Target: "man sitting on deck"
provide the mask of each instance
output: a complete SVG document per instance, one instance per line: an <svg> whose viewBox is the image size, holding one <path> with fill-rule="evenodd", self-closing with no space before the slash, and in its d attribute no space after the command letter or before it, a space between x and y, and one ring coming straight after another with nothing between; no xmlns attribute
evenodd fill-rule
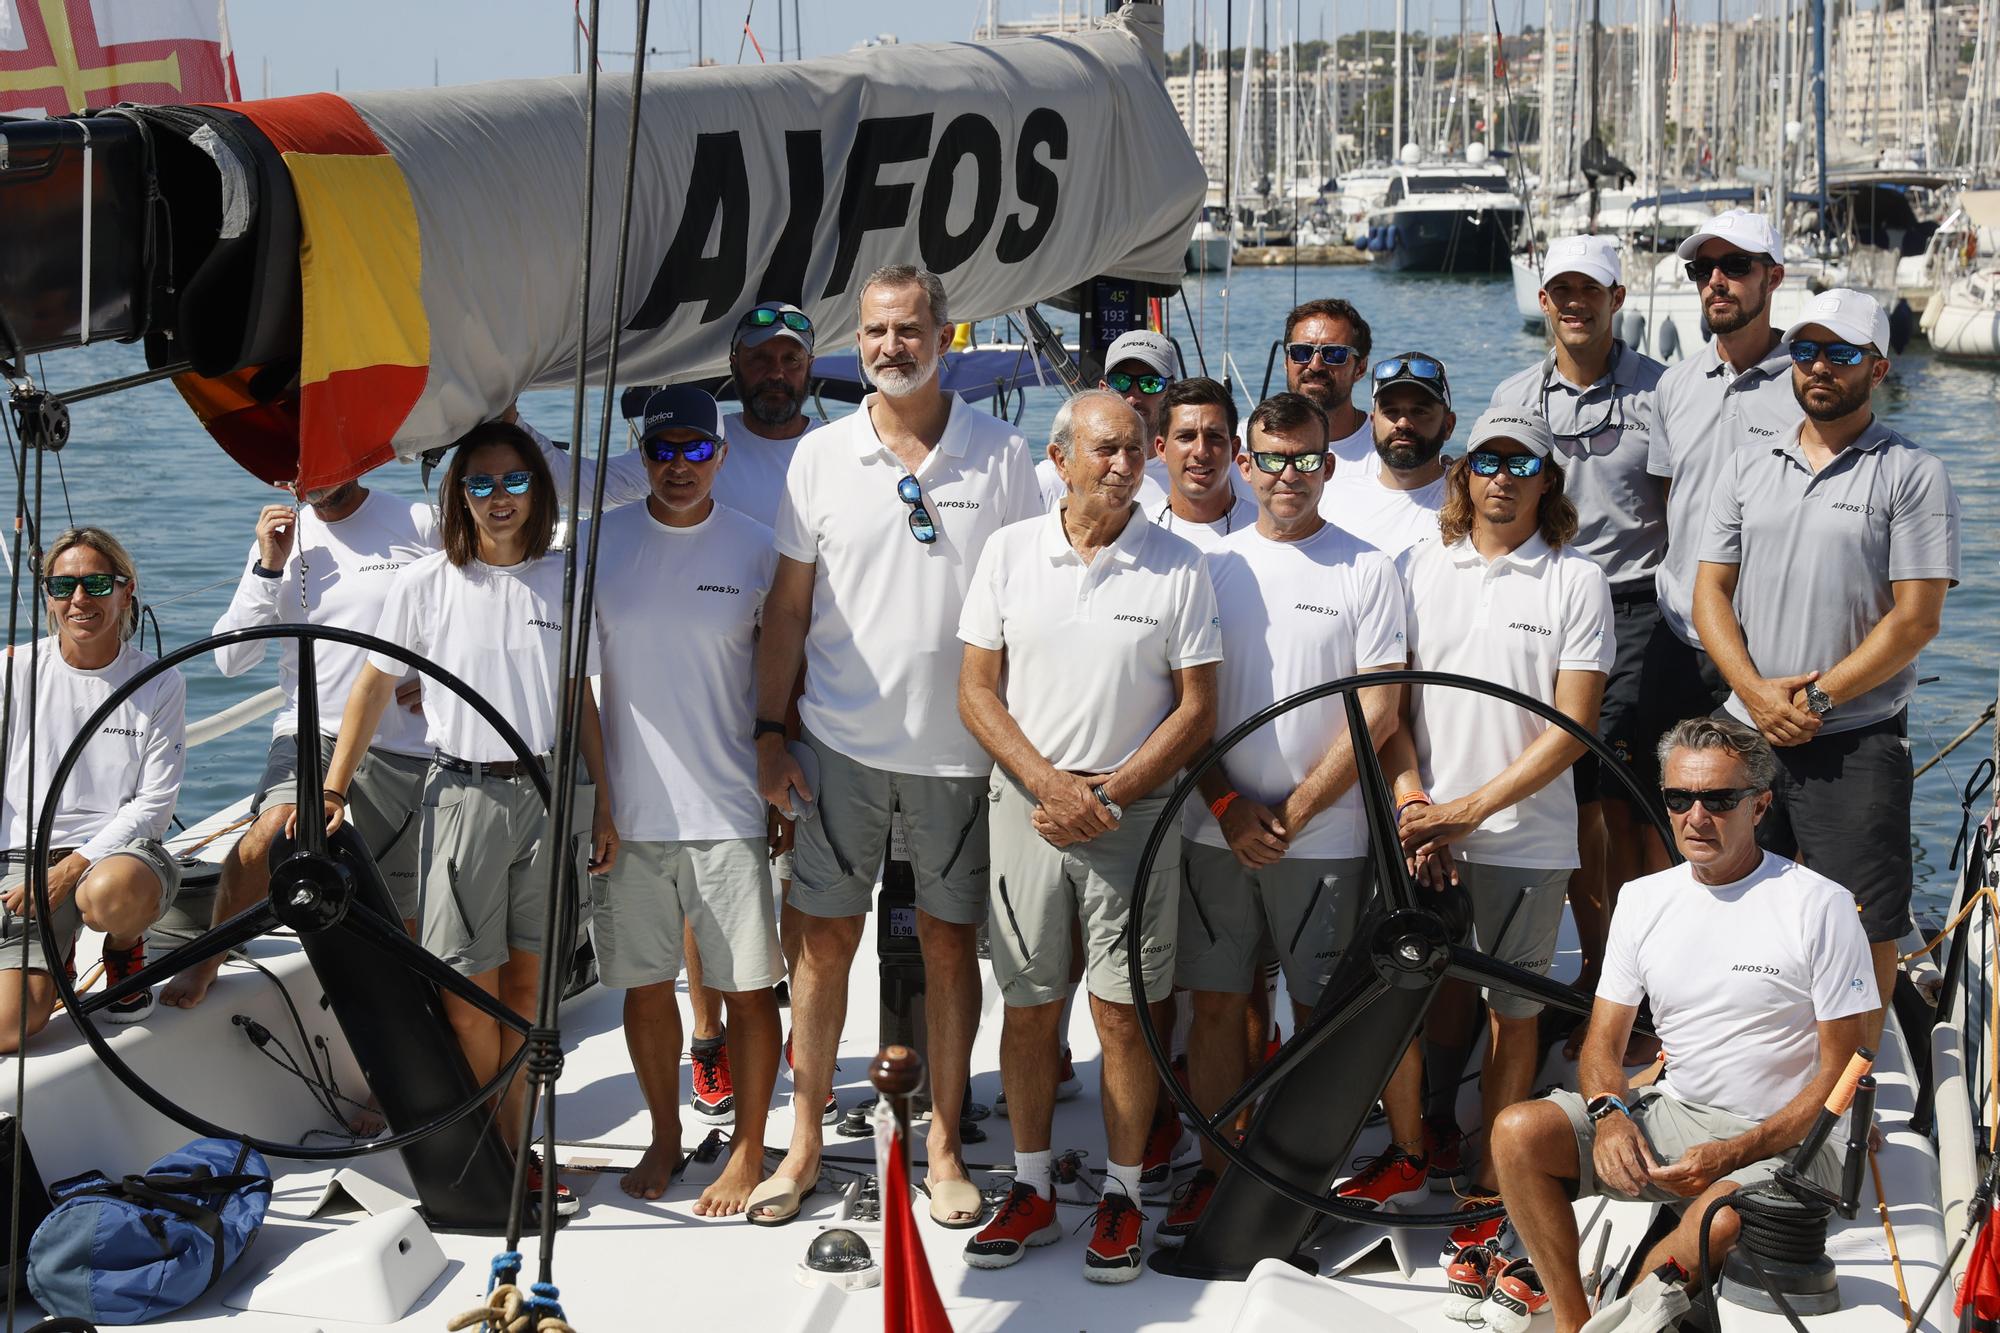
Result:
<svg viewBox="0 0 2000 1333"><path fill-rule="evenodd" d="M1862 1037L1867 1017L1877 1004L1868 944L1848 891L1827 878L1757 846L1756 826L1770 809L1778 759L1761 734L1733 720L1702 717L1679 722L1659 743L1664 797L1685 863L1627 884L1612 920L1603 970L1578 1072L1580 1093L1563 1090L1507 1108L1495 1123L1491 1145L1511 1220L1552 1303L1557 1333L1574 1333L1590 1315L1577 1263L1579 1238L1570 1196L1601 1195L1686 1206L1679 1225L1644 1257L1643 1273L1672 1264L1695 1271L1702 1215L1714 1198L1773 1176L1804 1137ZM1657 1032L1673 1057L1660 1082L1633 1093L1619 1062L1642 998L1650 1000ZM1839 1189L1841 1164L1831 1140L1802 1170L1824 1188ZM1734 1210L1723 1209L1710 1224L1711 1266L1729 1250L1740 1228Z"/></svg>

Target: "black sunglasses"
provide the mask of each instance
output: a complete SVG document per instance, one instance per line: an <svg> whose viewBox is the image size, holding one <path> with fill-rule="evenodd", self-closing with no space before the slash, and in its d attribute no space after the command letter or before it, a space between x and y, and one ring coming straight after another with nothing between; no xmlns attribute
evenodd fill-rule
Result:
<svg viewBox="0 0 2000 1333"><path fill-rule="evenodd" d="M1249 454L1255 467L1266 474L1281 475L1288 464L1304 475L1317 473L1324 467L1327 460L1327 451L1311 451L1294 454L1265 451L1249 450Z"/></svg>
<svg viewBox="0 0 2000 1333"><path fill-rule="evenodd" d="M919 543L929 545L938 541L938 533L924 505L920 483L913 475L905 474L897 484L897 493L900 500L910 507L908 523L912 535Z"/></svg>
<svg viewBox="0 0 2000 1333"><path fill-rule="evenodd" d="M1762 788L1750 787L1692 790L1662 787L1661 793L1663 802L1669 811L1676 814L1688 812L1698 800L1709 813L1716 814L1731 811L1743 801L1760 794Z"/></svg>
<svg viewBox="0 0 2000 1333"><path fill-rule="evenodd" d="M1164 392L1168 382L1166 377L1156 374L1145 374L1136 376L1123 372L1110 372L1105 375L1104 382L1112 390L1121 394L1129 392L1135 384L1142 394L1151 395Z"/></svg>
<svg viewBox="0 0 2000 1333"><path fill-rule="evenodd" d="M46 575L43 580L46 596L61 601L70 599L80 585L91 598L104 598L110 596L116 587L130 583L126 576L111 573L96 572L83 575Z"/></svg>
<svg viewBox="0 0 2000 1333"><path fill-rule="evenodd" d="M1292 362L1301 366L1309 365L1316 355L1325 365L1334 366L1345 364L1350 357L1359 357L1358 349L1339 343L1316 344L1304 342L1292 342L1285 346L1286 357Z"/></svg>
<svg viewBox="0 0 2000 1333"><path fill-rule="evenodd" d="M804 313L796 310L780 310L765 306L759 306L748 311L739 322L739 327L746 330L767 329L782 322L785 327L793 331L810 336L813 332L812 322Z"/></svg>
<svg viewBox="0 0 2000 1333"><path fill-rule="evenodd" d="M1468 465L1474 474L1483 477L1492 477L1498 475L1504 467L1510 476L1517 478L1531 478L1541 474L1545 460L1532 454L1504 455L1488 450L1474 450L1467 455Z"/></svg>
<svg viewBox="0 0 2000 1333"><path fill-rule="evenodd" d="M678 457L693 465L711 460L718 446L714 440L705 438L687 442L673 442L661 436L644 442L642 448L645 458L656 463L666 463L674 461Z"/></svg>
<svg viewBox="0 0 2000 1333"><path fill-rule="evenodd" d="M1758 264L1768 262L1760 257L1742 253L1734 253L1716 259L1698 258L1685 263L1685 271L1690 279L1698 285L1706 284L1714 271L1718 269L1729 279L1740 279L1747 276Z"/></svg>
<svg viewBox="0 0 2000 1333"><path fill-rule="evenodd" d="M497 488L503 488L509 495L518 496L527 493L533 482L533 472L526 470L515 470L506 473L497 478L491 474L473 474L463 478L464 489L473 497L483 499L491 497Z"/></svg>
<svg viewBox="0 0 2000 1333"><path fill-rule="evenodd" d="M1823 354L1828 362L1836 366L1851 367L1861 364L1869 353L1866 347L1843 341L1821 341L1794 339L1790 345L1790 356L1801 367L1809 367Z"/></svg>

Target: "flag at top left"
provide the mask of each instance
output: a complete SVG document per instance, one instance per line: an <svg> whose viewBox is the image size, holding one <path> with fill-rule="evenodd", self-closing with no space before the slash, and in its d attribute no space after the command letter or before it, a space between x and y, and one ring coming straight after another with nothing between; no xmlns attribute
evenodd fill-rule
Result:
<svg viewBox="0 0 2000 1333"><path fill-rule="evenodd" d="M123 102L180 103L240 100L223 0L0 0L0 115L50 116Z"/></svg>

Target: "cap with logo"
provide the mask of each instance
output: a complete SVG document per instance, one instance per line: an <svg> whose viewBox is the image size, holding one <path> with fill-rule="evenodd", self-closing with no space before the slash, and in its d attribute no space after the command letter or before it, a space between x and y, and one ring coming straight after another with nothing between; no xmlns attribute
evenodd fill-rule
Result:
<svg viewBox="0 0 2000 1333"><path fill-rule="evenodd" d="M1164 377L1173 378L1178 375L1178 355L1174 343L1162 333L1145 329L1133 329L1118 337L1108 349L1104 364L1108 372L1125 361L1139 361Z"/></svg>
<svg viewBox="0 0 2000 1333"><path fill-rule="evenodd" d="M1822 292L1813 297L1784 335L1787 341L1794 339L1808 326L1817 325L1827 328L1839 337L1858 345L1873 345L1876 351L1885 355L1891 350L1889 317L1876 300L1867 294L1850 289L1834 288Z"/></svg>
<svg viewBox="0 0 2000 1333"><path fill-rule="evenodd" d="M644 443L672 429L690 430L721 443L719 410L715 399L705 391L693 385L674 385L658 389L648 397L642 419L640 442Z"/></svg>
<svg viewBox="0 0 2000 1333"><path fill-rule="evenodd" d="M1513 406L1493 406L1482 413L1471 432L1467 447L1469 452L1497 440L1507 440L1519 444L1536 457L1547 458L1552 454L1553 440L1550 426L1541 416L1524 408Z"/></svg>
<svg viewBox="0 0 2000 1333"><path fill-rule="evenodd" d="M1709 239L1721 240L1745 253L1766 257L1774 264L1783 264L1782 242L1775 228L1765 215L1740 209L1730 209L1713 217L1680 243L1676 252L1682 260L1694 260L1702 244Z"/></svg>
<svg viewBox="0 0 2000 1333"><path fill-rule="evenodd" d="M756 347L775 337L787 337L797 342L810 354L814 349L815 336L808 316L797 306L782 302L765 302L752 308L739 322L732 338L731 350ZM760 326L753 321L757 311L769 311L775 316L770 323ZM791 325L801 322L807 326L802 330ZM786 315L797 317L788 323Z"/></svg>
<svg viewBox="0 0 2000 1333"><path fill-rule="evenodd" d="M1541 282L1544 287L1557 276L1569 273L1583 274L1608 287L1620 285L1622 278L1622 265L1615 239L1608 236L1586 234L1557 239L1549 244L1541 272Z"/></svg>

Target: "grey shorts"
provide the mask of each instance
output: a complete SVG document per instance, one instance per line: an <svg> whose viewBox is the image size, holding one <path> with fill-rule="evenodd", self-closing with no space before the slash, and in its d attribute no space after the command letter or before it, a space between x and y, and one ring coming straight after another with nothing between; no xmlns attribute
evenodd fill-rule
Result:
<svg viewBox="0 0 2000 1333"><path fill-rule="evenodd" d="M976 925L985 920L988 864L987 779L919 776L874 769L849 758L806 733L801 737L817 756L819 775L814 818L798 820L795 836L790 904L807 915L826 919L866 915L889 841L892 812L900 811L915 883L917 908L934 918L954 924Z"/></svg>
<svg viewBox="0 0 2000 1333"><path fill-rule="evenodd" d="M511 950L541 952L550 868L545 840L547 811L529 777L504 778L452 772L433 766L424 786L421 849L423 898L421 930L423 947L463 975L475 976L494 970L507 961Z"/></svg>
<svg viewBox="0 0 2000 1333"><path fill-rule="evenodd" d="M1071 975L1072 924L1081 920L1087 990L1094 996L1114 1003L1134 1003L1126 960L1132 884L1144 846L1165 806L1166 790L1127 805L1119 827L1087 842L1058 850L1034 832L1029 819L1036 803L1005 771L996 770L990 784L992 843L992 919L988 931L994 975L1007 1006L1030 1007L1064 1000ZM1152 868L1140 932L1143 982L1148 1001L1164 999L1172 990L1180 892L1178 860L1170 843Z"/></svg>
<svg viewBox="0 0 2000 1333"><path fill-rule="evenodd" d="M1546 977L1556 950L1571 870L1512 867L1460 861L1455 868L1472 905L1475 947L1490 956ZM1482 992L1492 1012L1503 1018L1522 1019L1536 1017L1544 1006L1538 1002L1488 990Z"/></svg>
<svg viewBox="0 0 2000 1333"><path fill-rule="evenodd" d="M400 916L413 920L419 913L419 852L425 784L430 766L429 756L407 756L373 748L366 751L348 789L348 815L382 874ZM297 761L295 736L287 735L273 738L251 813L259 813L268 805L292 805L296 799ZM322 736L322 766L332 756L335 738Z"/></svg>
<svg viewBox="0 0 2000 1333"><path fill-rule="evenodd" d="M758 838L692 841L639 841L623 843L610 876L591 876L592 930L601 981L613 990L672 982L682 969L684 929L693 929L706 986L728 993L768 988L784 975L776 932L766 838Z"/></svg>
<svg viewBox="0 0 2000 1333"><path fill-rule="evenodd" d="M146 865L160 884L158 907L153 918L156 923L171 907L181 884L181 868L172 853L158 840L145 839L122 845L100 858L85 872L84 881L103 863L115 857L132 857ZM23 928L33 931L32 914L17 915L0 909L0 971L20 969L19 941ZM77 896L74 892L54 909L55 934L63 949L62 965L66 966L83 926ZM9 892L28 880L27 866L13 861L0 879L0 893ZM45 957L38 965L31 960L29 971L53 971ZM28 902L32 912L32 893Z"/></svg>
<svg viewBox="0 0 2000 1333"><path fill-rule="evenodd" d="M1698 1144L1733 1138L1757 1127L1755 1123L1727 1111L1678 1099L1654 1086L1627 1095L1634 1123L1640 1128L1656 1161L1664 1166L1678 1160ZM1579 1167L1578 1197L1606 1196L1683 1206L1691 1200L1649 1184L1636 1196L1619 1194L1602 1185L1595 1176L1593 1152L1596 1126L1589 1120L1586 1100L1576 1092L1560 1088L1550 1091L1546 1098L1566 1113L1576 1138ZM1840 1190L1845 1133L1836 1131L1804 1170L1808 1179L1831 1192ZM1722 1177L1743 1187L1769 1180L1793 1157L1790 1151L1748 1164Z"/></svg>
<svg viewBox="0 0 2000 1333"><path fill-rule="evenodd" d="M1247 995L1254 981L1262 982L1262 963L1273 947L1283 968L1288 993L1295 1004L1316 1005L1340 955L1355 937L1373 877L1366 858L1286 859L1254 871L1243 866L1231 850L1184 839L1181 900L1175 982L1185 989Z"/></svg>

